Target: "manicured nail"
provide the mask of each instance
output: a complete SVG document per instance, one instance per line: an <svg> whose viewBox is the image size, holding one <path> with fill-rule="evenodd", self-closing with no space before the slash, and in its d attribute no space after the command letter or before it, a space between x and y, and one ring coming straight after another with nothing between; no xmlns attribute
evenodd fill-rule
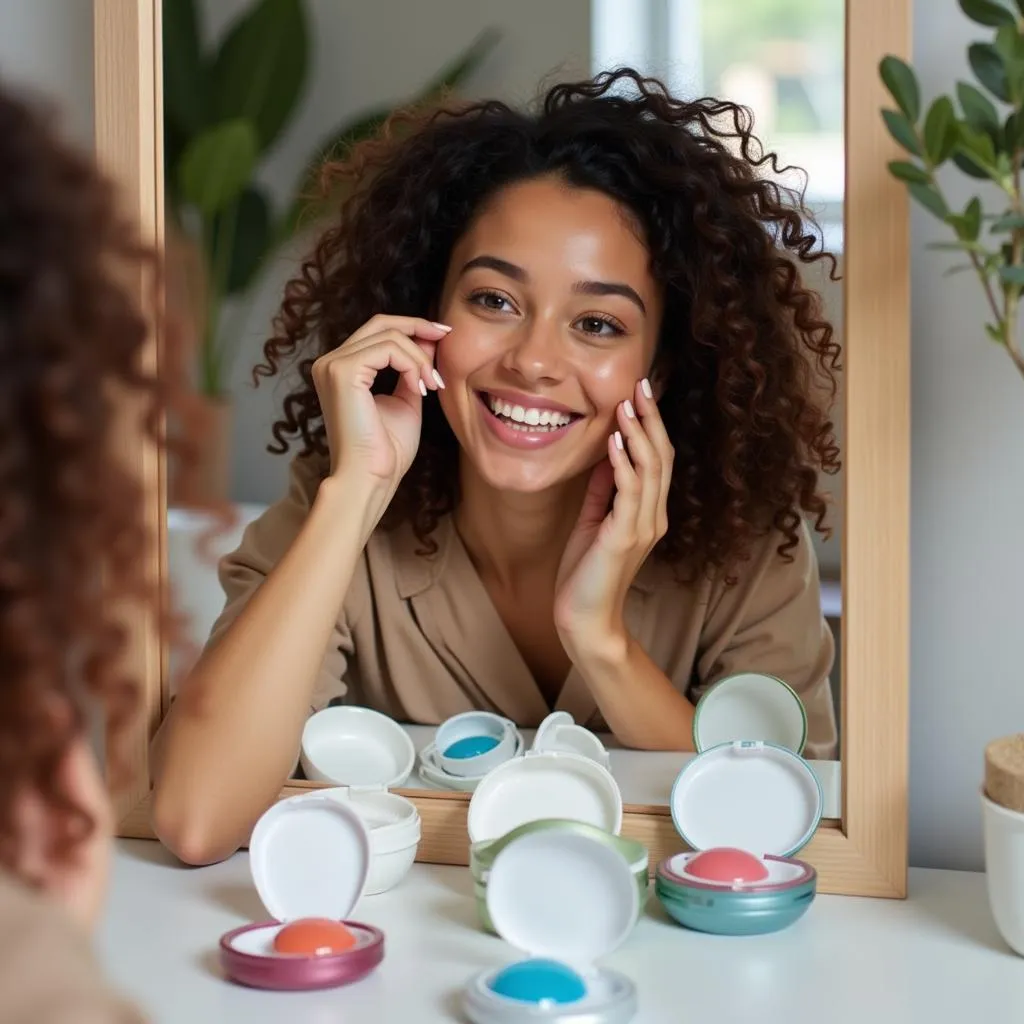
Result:
<svg viewBox="0 0 1024 1024"><path fill-rule="evenodd" d="M649 399L653 398L652 388L648 379L644 378L641 382L641 389L644 395Z"/></svg>
<svg viewBox="0 0 1024 1024"><path fill-rule="evenodd" d="M434 327L447 333L451 331L452 327L448 325L442 323L436 322L431 322Z"/></svg>
<svg viewBox="0 0 1024 1024"><path fill-rule="evenodd" d="M626 399L623 404L625 413L627 417L631 419L635 417L635 411L633 406L630 400Z"/></svg>
<svg viewBox="0 0 1024 1024"><path fill-rule="evenodd" d="M419 379L418 382L420 392L423 397L427 397L427 388L425 382L421 379Z"/></svg>
<svg viewBox="0 0 1024 1024"><path fill-rule="evenodd" d="M614 439L616 447L620 450L624 450L624 445L622 436L619 431L614 431Z"/></svg>
<svg viewBox="0 0 1024 1024"><path fill-rule="evenodd" d="M440 388L445 388L445 385L443 379L440 374L436 369L432 369L432 374L434 379Z"/></svg>

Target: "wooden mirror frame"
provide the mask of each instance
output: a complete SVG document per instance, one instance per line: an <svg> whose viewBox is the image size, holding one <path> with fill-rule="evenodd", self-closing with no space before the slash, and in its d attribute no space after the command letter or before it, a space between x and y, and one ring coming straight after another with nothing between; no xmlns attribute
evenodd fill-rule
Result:
<svg viewBox="0 0 1024 1024"><path fill-rule="evenodd" d="M876 67L887 52L909 60L912 0L847 0L845 110L844 286L845 506L841 572L843 629L841 652L841 709L842 819L824 821L802 855L817 869L820 892L905 898L907 873L909 525L910 433L909 232L907 191L887 173L886 164L898 154L883 125L879 110L888 104ZM160 0L94 0L95 142L98 160L122 185L126 207L156 245L163 239ZM118 836L151 838L148 747L168 703L168 661L156 624L144 614L129 611L131 666L144 681L144 713L130 742L133 783L117 797ZM403 790L416 804L422 819L421 862L468 864L467 795ZM167 580L164 466L161 457L138 433L118 437L117 451L139 475L147 493L146 514L152 526L150 557L153 570ZM684 848L665 807L627 805L622 832L648 846L652 869L662 857ZM282 797L312 788L315 784L296 782L283 787ZM157 360L159 338L152 338L150 359Z"/></svg>

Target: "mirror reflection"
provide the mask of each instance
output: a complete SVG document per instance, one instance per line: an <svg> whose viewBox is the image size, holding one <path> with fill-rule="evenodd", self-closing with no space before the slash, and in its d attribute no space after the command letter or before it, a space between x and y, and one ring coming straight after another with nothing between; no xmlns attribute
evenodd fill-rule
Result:
<svg viewBox="0 0 1024 1024"><path fill-rule="evenodd" d="M173 820L196 778L217 774L207 813L224 843L249 824L288 776L472 792L479 764L533 749L571 749L609 767L626 804L665 806L675 777L696 748L732 738L771 740L803 754L822 785L825 818L840 816L841 329L843 4L792 0L518 3L297 4L301 17L256 0L185 5L164 0L164 89L168 238L193 255L189 292L204 329L196 380L215 403L204 454L207 495L236 509L237 525L214 541L215 563L195 550L205 519L168 503L169 573L201 658L176 663L178 696L157 741L158 805ZM630 73L597 77L622 65L665 82L671 97ZM378 128L399 107L412 112L382 137ZM428 110L444 94L450 113L432 120Z"/></svg>

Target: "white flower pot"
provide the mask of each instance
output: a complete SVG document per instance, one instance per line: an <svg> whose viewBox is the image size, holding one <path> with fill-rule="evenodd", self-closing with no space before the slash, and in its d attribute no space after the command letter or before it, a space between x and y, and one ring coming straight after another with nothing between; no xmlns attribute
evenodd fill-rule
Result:
<svg viewBox="0 0 1024 1024"><path fill-rule="evenodd" d="M998 805L982 793L986 879L990 907L997 926L1004 940L1019 955L1024 956L1024 814Z"/></svg>

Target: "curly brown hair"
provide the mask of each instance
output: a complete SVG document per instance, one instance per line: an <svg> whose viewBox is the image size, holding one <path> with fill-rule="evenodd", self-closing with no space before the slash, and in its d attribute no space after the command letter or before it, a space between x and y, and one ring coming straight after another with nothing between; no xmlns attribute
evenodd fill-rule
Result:
<svg viewBox="0 0 1024 1024"><path fill-rule="evenodd" d="M114 783L124 777L122 738L138 704L139 684L121 663L129 634L117 607L151 611L169 633L181 626L169 616L149 556L151 542L142 485L115 448L116 434L144 429L155 444L187 468L194 464L195 447L182 429L172 445L165 439L167 416L188 426L198 402L186 388L180 330L165 333L159 376L150 359L154 317L147 317L131 285L145 276L157 297L161 276L158 257L120 211L116 188L98 172L91 159L61 140L55 112L38 102L0 89L0 864L12 869L17 859L15 803L26 787L38 793L54 815L58 848L66 853L88 836L95 823L64 791L59 768L72 743L85 734L95 709L108 715L107 752ZM185 492L191 490L192 470L180 474Z"/></svg>
<svg viewBox="0 0 1024 1024"><path fill-rule="evenodd" d="M572 186L600 190L631 212L645 234L655 278L664 290L665 308L654 365L663 389L658 404L677 457L668 502L669 526L654 555L690 572L712 571L746 557L753 536L775 529L783 535L778 550L789 559L805 512L824 535L828 501L818 490L819 472L836 473L840 457L828 408L836 394L840 351L818 293L803 284L800 266L830 260L830 278L838 279L835 257L823 250L802 196L763 173L780 174L779 161L753 136L751 113L736 104L713 98L675 100L662 83L625 67L581 82L556 84L525 112L495 100L396 116L379 136L325 167L321 183L328 192L342 183L350 192L337 217L290 283L253 381L276 374L286 360L296 357L299 383L285 398L282 417L273 424L270 452L285 453L292 437L301 436L303 456L326 457L324 423L310 372L315 358L337 347L374 313L433 317L452 250L485 200L498 190L523 180L556 173ZM385 527L408 521L427 552L439 518L453 510L458 497L457 442L437 403L426 403L419 451L388 509ZM374 390L393 389L394 374L379 375Z"/></svg>

